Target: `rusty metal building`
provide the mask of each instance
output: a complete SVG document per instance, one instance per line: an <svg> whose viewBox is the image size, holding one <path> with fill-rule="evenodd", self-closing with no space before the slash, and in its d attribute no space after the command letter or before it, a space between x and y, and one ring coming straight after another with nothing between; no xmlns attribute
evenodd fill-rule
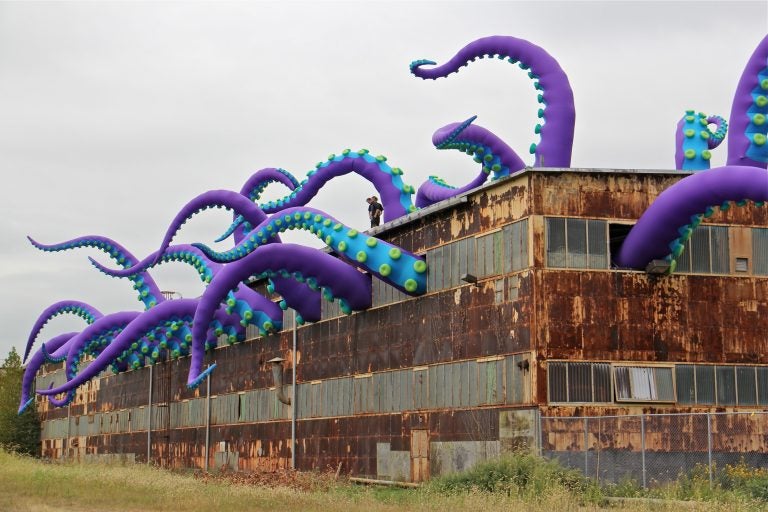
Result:
<svg viewBox="0 0 768 512"><path fill-rule="evenodd" d="M413 299L374 279L372 309L346 316L332 303L323 303L323 321L296 328L298 350L291 353L293 330L288 313L283 332L216 349L207 359L218 364L207 386L192 391L185 388L189 358L99 378L82 387L70 408L55 409L38 399L43 420L42 453L50 457L120 457L178 467L229 467L245 470L290 466L292 406L279 402L269 360L285 358L284 377L289 384L296 364L296 468L303 470L332 467L349 474L387 479L419 481L521 447L567 452L569 446L547 446L540 418L662 412L760 410L768 408L768 209L751 203L720 209L694 232L675 274L663 275L613 268L611 258L631 226L660 192L688 173L662 170L528 169L370 231L410 251L425 254L429 265L428 293ZM64 380L59 367L50 367L37 378L38 389ZM750 440L755 450L768 452L768 434ZM632 443L631 436L608 443Z"/></svg>

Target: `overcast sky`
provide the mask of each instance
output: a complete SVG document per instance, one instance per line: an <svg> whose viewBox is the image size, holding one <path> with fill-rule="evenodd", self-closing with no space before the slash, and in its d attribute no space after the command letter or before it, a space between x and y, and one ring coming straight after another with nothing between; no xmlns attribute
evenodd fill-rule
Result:
<svg viewBox="0 0 768 512"><path fill-rule="evenodd" d="M30 247L26 234L48 244L91 233L113 237L141 258L157 248L169 221L187 200L210 189L238 189L253 172L264 167L283 167L301 178L315 163L346 148L367 148L405 171L405 182L417 186L433 173L459 186L477 173L476 165L464 154L433 149L430 134L442 125L478 114L477 123L501 135L529 164L537 108L536 93L524 72L500 61L480 61L445 80L423 82L409 74L408 63L421 57L443 62L470 41L487 35L512 35L537 43L554 56L571 79L577 111L573 167L673 168L675 124L687 108L728 117L733 93L745 62L768 28L768 2L412 2L282 3L1 2L0 7L0 299L0 360L14 344L20 352L40 311L63 298L85 301L105 313L141 309L129 282L105 277L89 265L86 256L104 257L89 249L47 254ZM357 228L367 227L365 198L375 192L370 184L354 175L333 181L311 204ZM211 241L228 226L229 215L210 211L187 224L176 242ZM192 269L167 265L153 272L162 289L176 290L191 298L203 289ZM85 324L59 318L45 327L42 340ZM724 147L715 151L714 165L724 163ZM270 197L283 195L276 184Z"/></svg>

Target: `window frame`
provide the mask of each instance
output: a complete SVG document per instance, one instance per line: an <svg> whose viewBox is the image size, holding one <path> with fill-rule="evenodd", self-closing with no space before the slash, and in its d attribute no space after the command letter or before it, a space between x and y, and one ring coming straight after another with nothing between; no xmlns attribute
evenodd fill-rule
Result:
<svg viewBox="0 0 768 512"><path fill-rule="evenodd" d="M677 403L676 372L674 363L666 364L624 363L613 363L612 369L613 388L615 392L614 398L617 403ZM655 391L657 398L637 397L635 391L632 386L632 374L628 372L630 397L626 398L620 398L619 395L618 369L629 368L643 370L653 370L653 387L648 389L652 395ZM671 398L667 400L659 397L661 396L660 380L656 374L659 369L666 369L670 371L671 392L670 393Z"/></svg>

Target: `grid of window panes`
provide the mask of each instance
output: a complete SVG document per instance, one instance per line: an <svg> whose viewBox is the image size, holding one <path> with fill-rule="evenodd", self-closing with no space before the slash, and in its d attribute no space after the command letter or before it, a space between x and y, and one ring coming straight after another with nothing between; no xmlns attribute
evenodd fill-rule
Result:
<svg viewBox="0 0 768 512"><path fill-rule="evenodd" d="M337 317L343 314L341 310L339 300L335 298L333 302L327 300L321 296L321 319L327 319Z"/></svg>
<svg viewBox="0 0 768 512"><path fill-rule="evenodd" d="M757 275L768 275L768 228L752 228L752 240L753 258L752 256L753 273Z"/></svg>
<svg viewBox="0 0 768 512"><path fill-rule="evenodd" d="M721 365L676 365L675 369L677 385L677 402L681 404L719 405L742 406L768 405L768 367L756 366Z"/></svg>
<svg viewBox="0 0 768 512"><path fill-rule="evenodd" d="M728 228L724 226L700 226L693 231L690 238L685 244L684 249L677 261L676 272L712 274L729 274L729 249Z"/></svg>
<svg viewBox="0 0 768 512"><path fill-rule="evenodd" d="M375 278L372 281L372 306L376 307L408 299L408 295L396 288L379 279Z"/></svg>
<svg viewBox="0 0 768 512"><path fill-rule="evenodd" d="M548 363L548 382L549 402L553 403L560 402L568 402L585 403L596 402L601 403L612 402L611 375L611 365L607 363L573 362L558 362Z"/></svg>
<svg viewBox="0 0 768 512"><path fill-rule="evenodd" d="M547 266L554 268L578 268L605 269L609 268L607 225L605 221L587 219L546 217L546 240Z"/></svg>
<svg viewBox="0 0 768 512"><path fill-rule="evenodd" d="M429 250L426 255L428 272L428 290L432 291L457 286L463 283L460 279L463 274L473 274L475 265L475 240L472 236Z"/></svg>
<svg viewBox="0 0 768 512"><path fill-rule="evenodd" d="M428 290L433 291L462 285L461 276L465 274L472 274L479 278L520 270L529 266L528 237L528 220L524 219L508 225L497 231L482 236L465 238L427 251L426 255L428 267Z"/></svg>

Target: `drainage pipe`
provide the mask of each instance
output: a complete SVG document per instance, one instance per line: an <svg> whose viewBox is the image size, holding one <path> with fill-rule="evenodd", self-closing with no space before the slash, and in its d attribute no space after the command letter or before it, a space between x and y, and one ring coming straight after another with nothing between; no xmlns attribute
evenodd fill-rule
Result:
<svg viewBox="0 0 768 512"><path fill-rule="evenodd" d="M291 410L291 469L296 470L296 450L297 452L296 435L297 405L297 366L298 362L297 353L297 333L296 312L294 308L293 311L292 355L293 362L291 402L292 405Z"/></svg>

